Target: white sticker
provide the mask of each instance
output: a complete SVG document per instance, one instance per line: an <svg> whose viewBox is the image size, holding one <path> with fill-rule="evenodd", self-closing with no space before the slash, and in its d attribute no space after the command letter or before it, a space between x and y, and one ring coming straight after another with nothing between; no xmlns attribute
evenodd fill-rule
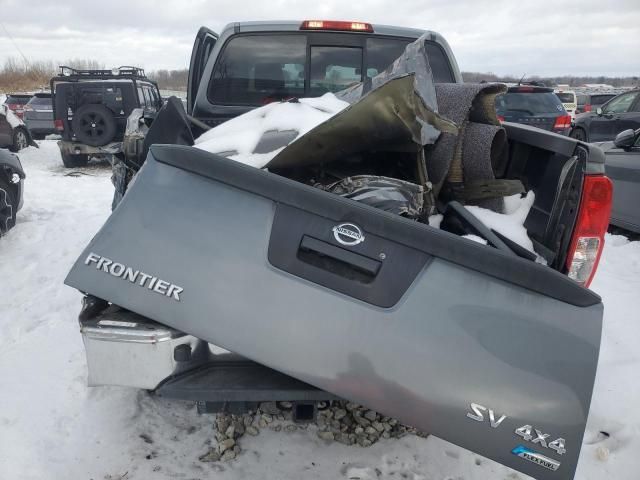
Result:
<svg viewBox="0 0 640 480"><path fill-rule="evenodd" d="M109 320L101 320L97 323L100 325L106 326L125 327L136 327L138 323L130 322L119 321Z"/></svg>

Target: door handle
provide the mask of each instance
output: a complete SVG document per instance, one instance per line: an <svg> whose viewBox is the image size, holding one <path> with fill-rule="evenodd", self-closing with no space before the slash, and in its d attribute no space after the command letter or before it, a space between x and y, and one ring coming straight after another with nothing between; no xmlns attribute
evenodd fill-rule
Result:
<svg viewBox="0 0 640 480"><path fill-rule="evenodd" d="M298 257L307 263L312 264L321 268L334 270L333 266L341 266L343 270L346 267L351 270L356 270L370 277L375 277L379 271L381 266L381 262L372 258L359 254L306 235L304 235L301 241L299 248ZM321 263L316 260L321 258L328 259L329 263ZM342 269L336 269L336 272Z"/></svg>

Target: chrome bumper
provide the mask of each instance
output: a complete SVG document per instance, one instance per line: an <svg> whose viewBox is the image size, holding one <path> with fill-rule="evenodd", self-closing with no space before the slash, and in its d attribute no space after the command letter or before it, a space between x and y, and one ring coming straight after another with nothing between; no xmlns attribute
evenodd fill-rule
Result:
<svg viewBox="0 0 640 480"><path fill-rule="evenodd" d="M151 321L141 316L128 312L124 315L121 311L111 312L107 311L96 318L80 322L80 328L85 348L88 371L88 386L107 385L129 386L146 389L154 389L164 380L181 371L186 362L192 369L195 362L194 355L201 340L171 328Z"/></svg>

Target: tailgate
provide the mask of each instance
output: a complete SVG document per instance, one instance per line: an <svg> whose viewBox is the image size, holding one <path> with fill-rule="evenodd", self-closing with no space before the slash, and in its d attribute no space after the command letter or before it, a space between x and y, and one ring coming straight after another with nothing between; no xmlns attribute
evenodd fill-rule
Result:
<svg viewBox="0 0 640 480"><path fill-rule="evenodd" d="M552 269L308 186L189 147L155 145L127 195L78 260L65 280L67 284L230 350L342 397L358 402L532 476L549 480L573 477L588 413L598 356L603 308L599 297Z"/></svg>
<svg viewBox="0 0 640 480"><path fill-rule="evenodd" d="M53 109L32 109L25 112L25 119L32 120L48 120L53 122Z"/></svg>

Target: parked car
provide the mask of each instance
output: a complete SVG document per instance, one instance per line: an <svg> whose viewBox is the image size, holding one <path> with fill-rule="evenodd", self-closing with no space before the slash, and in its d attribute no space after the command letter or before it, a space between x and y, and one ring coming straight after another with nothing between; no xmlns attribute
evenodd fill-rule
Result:
<svg viewBox="0 0 640 480"><path fill-rule="evenodd" d="M23 200L23 194L25 174L18 156L5 150L0 150L0 236L4 235L15 225L17 212L22 208Z"/></svg>
<svg viewBox="0 0 640 480"><path fill-rule="evenodd" d="M556 89L554 92L561 102L567 113L571 116L572 120L575 118L577 106L577 98L575 92L571 90L562 90Z"/></svg>
<svg viewBox="0 0 640 480"><path fill-rule="evenodd" d="M418 100L414 83L433 93L466 89L448 43L438 33L361 23L314 20L301 22L250 22L229 24L220 35L204 28L198 33L190 61L188 110L199 124L217 124L275 100L277 107L306 103L296 98L333 92L355 82L352 93L367 92L369 72L381 72L414 41L430 62L410 57L418 73L390 78L324 124L313 139L304 136L284 148L293 164L259 169L193 147L183 123L163 123L163 115L180 103L169 101L151 125L148 139L158 125L182 136L182 145L151 145L144 165L119 205L76 262L64 282L86 294L80 320L91 385L125 385L154 390L159 395L197 400L204 409L248 409L258 401L287 399L308 410L317 399L347 398L542 480L573 478L584 434L598 358L603 314L602 298L586 288L594 274L608 224L611 192L604 170L604 155L597 147L552 133L555 119L546 130L509 122L484 126L509 140L508 154L499 168L498 180L519 181L535 192L535 203L525 223L544 265L513 243L505 243L456 202L448 202L445 214L491 239L491 245L481 245L446 231L313 186L334 176L332 167L352 169L365 161L397 176L407 174L416 187L429 188L422 161L434 151L421 148L424 130L437 116ZM558 115L568 117L551 88L539 93L525 92L556 108ZM260 138L260 148L272 153L276 133L291 135L296 125ZM529 117L548 113L533 98L522 100ZM401 134L372 151L375 130L384 135ZM238 356L212 355L210 345L218 342ZM348 152L340 165L322 162ZM456 136L454 125L441 119L441 126Z"/></svg>
<svg viewBox="0 0 640 480"><path fill-rule="evenodd" d="M577 97L577 102L576 115L582 113L587 112L594 111L605 103L609 100L613 98L618 94L615 93L579 93L575 96Z"/></svg>
<svg viewBox="0 0 640 480"><path fill-rule="evenodd" d="M0 105L0 147L9 148L11 151L16 152L30 145L36 145L23 121L15 115L13 111L9 109L7 105Z"/></svg>
<svg viewBox="0 0 640 480"><path fill-rule="evenodd" d="M22 119L24 111L24 107L32 97L32 94L16 93L11 93L13 94L8 94L4 102L10 110L12 110L18 118Z"/></svg>
<svg viewBox="0 0 640 480"><path fill-rule="evenodd" d="M572 137L585 142L593 142L612 141L618 133L624 130L640 128L640 89L624 92L611 99L594 111L578 115L575 120L571 132Z"/></svg>
<svg viewBox="0 0 640 480"><path fill-rule="evenodd" d="M502 121L525 124L564 135L568 135L571 125L571 117L565 110L560 100L552 88L529 85L517 85L508 87L507 93L500 95L496 98L496 111Z"/></svg>
<svg viewBox="0 0 640 480"><path fill-rule="evenodd" d="M614 186L612 210L610 224L640 234L640 128L636 130L626 130L618 134L614 141L597 144L605 152L605 170L607 175L612 181Z"/></svg>
<svg viewBox="0 0 640 480"><path fill-rule="evenodd" d="M50 84L53 97L53 114L56 131L62 135L62 139L58 142L63 162L66 167L76 167L86 165L91 156L112 155L121 152L124 132L129 114L136 108L143 108L151 116L162 104L160 93L156 83L148 79L142 69L135 67L122 67L112 70L81 70L61 65L59 75L51 79Z"/></svg>
<svg viewBox="0 0 640 480"><path fill-rule="evenodd" d="M47 135L57 133L55 128L53 119L52 98L51 93L35 93L29 101L24 107L23 121L31 133L34 138L43 138Z"/></svg>

